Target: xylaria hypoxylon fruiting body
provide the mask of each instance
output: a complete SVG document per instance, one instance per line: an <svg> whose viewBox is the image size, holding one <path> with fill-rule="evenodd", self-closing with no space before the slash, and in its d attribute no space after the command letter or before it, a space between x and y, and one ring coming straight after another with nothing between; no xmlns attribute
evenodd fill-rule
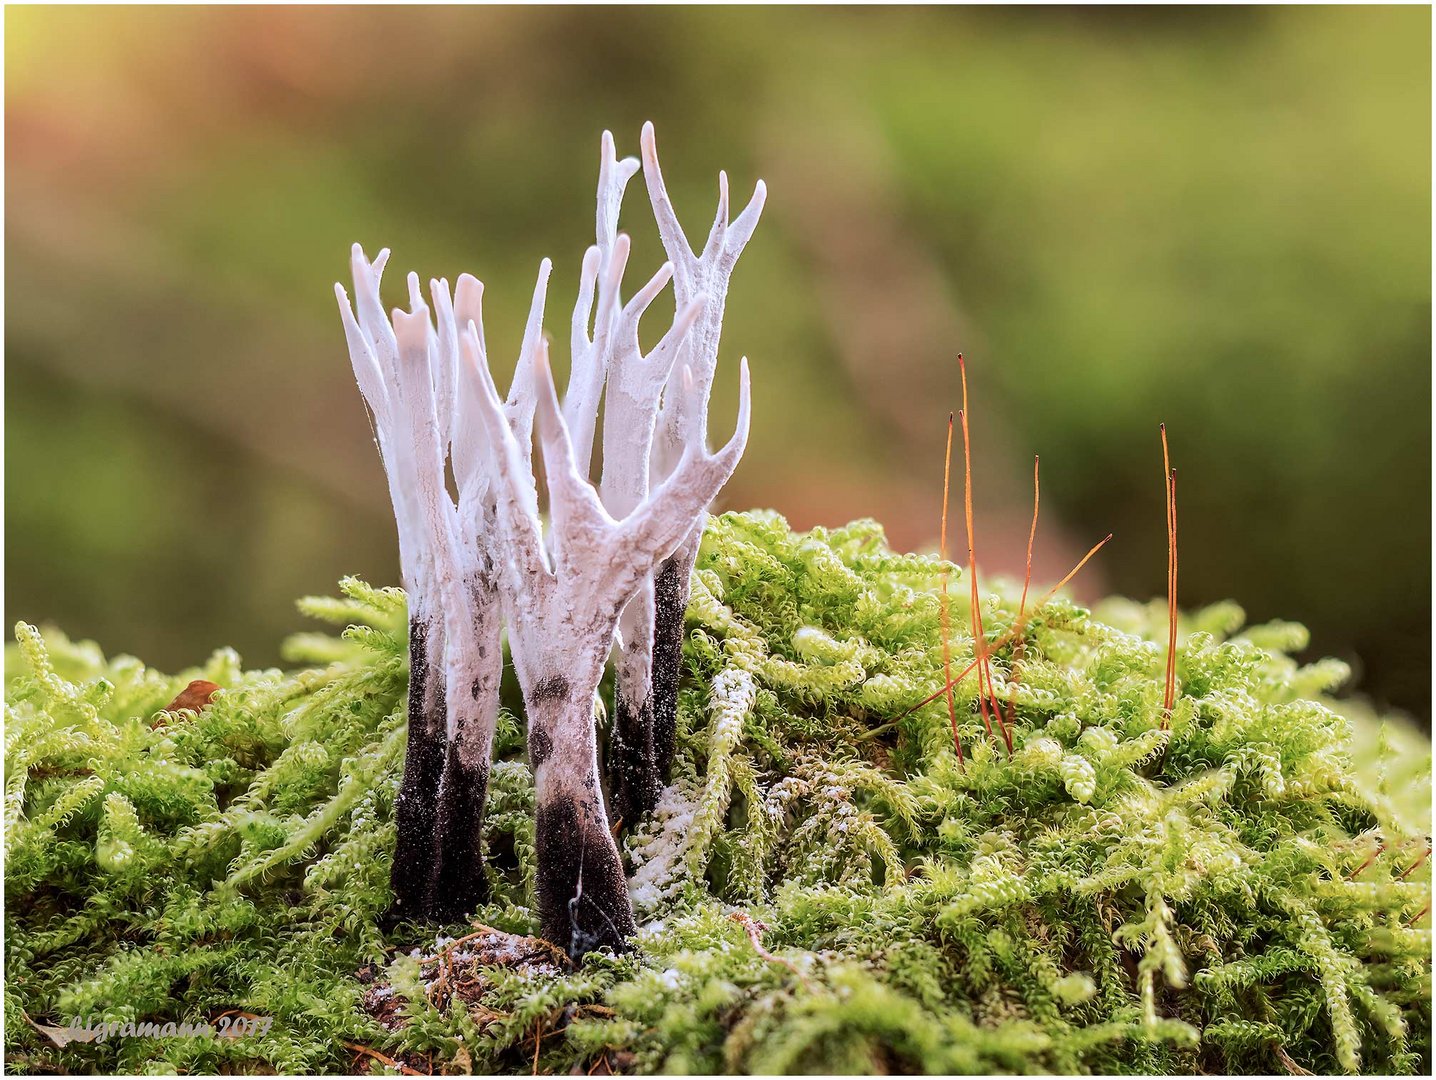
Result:
<svg viewBox="0 0 1436 1080"><path fill-rule="evenodd" d="M706 450L707 412L729 275L762 210L763 184L738 219L728 222L727 177L721 175L718 217L700 254L687 247L659 172L651 125L644 126L642 167L669 261L625 305L619 297L630 244L616 229L623 192L641 163L617 159L611 135L602 136L595 242L585 253L572 323L570 379L560 407L541 326L551 264L543 260L510 393L502 400L489 373L478 280L464 274L451 295L446 281L430 281L432 319L415 274L409 275L409 308L385 316L378 295L387 250L371 263L356 244L352 260L356 305L337 287L354 373L372 413L399 530L402 570L410 607L411 683L406 764L396 812L398 831L392 879L396 916L447 920L461 917L487 897L480 839L501 672L500 628L503 623L523 693L537 796L538 901L545 934L576 957L598 946L621 948L635 926L612 826L652 811L671 764L684 605L706 508L732 473L745 446L750 408L746 359L737 432L718 453ZM614 812L605 803L592 706L605 661L617 647L617 697L607 773ZM639 347L638 321L672 279L676 303L672 326L648 354ZM536 418L546 480L547 528L542 520L532 458ZM599 400L604 406L601 486L590 479ZM450 465L458 491L451 493L445 476Z"/></svg>

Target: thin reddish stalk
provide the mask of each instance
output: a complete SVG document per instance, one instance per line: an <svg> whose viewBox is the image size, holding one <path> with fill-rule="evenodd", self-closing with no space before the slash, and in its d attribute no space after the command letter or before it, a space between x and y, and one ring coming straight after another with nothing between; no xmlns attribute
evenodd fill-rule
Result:
<svg viewBox="0 0 1436 1080"><path fill-rule="evenodd" d="M1025 614L1027 597L1031 581L1033 552L1040 505L1040 480L1039 475L1040 455L1034 455L1034 508L1027 547L1024 583L1019 608L1019 621ZM1012 661L1012 677L1009 684L1010 690L1014 689L1020 677L1018 665L1025 650L1025 639L1020 639L1015 646ZM1017 700L1010 692L1006 717L1006 727L1010 730L1013 726Z"/></svg>
<svg viewBox="0 0 1436 1080"><path fill-rule="evenodd" d="M1413 926L1429 913L1432 903L1429 898L1421 909L1410 919L1405 924L1408 928Z"/></svg>
<svg viewBox="0 0 1436 1080"><path fill-rule="evenodd" d="M964 756L959 736L951 675L951 654L948 586L949 582L947 540L947 528L950 485L950 470L953 433L953 416L950 412L947 428L940 538L940 559L943 565L941 581L940 628L941 629L945 680L948 684L946 698L955 751L960 767L964 767Z"/></svg>
<svg viewBox="0 0 1436 1080"><path fill-rule="evenodd" d="M1357 877L1373 864L1376 859L1386 850L1387 844L1382 842L1367 857L1359 866L1348 875L1348 880L1353 880Z"/></svg>
<svg viewBox="0 0 1436 1080"><path fill-rule="evenodd" d="M1072 579L1101 548L1112 539L1114 534L1110 533L1090 549L1090 550L1063 579L1050 589L1034 607L1034 611L1038 610ZM938 699L952 686L960 684L965 677L973 671L977 664L976 659L945 686L903 712L897 719L901 719L920 708ZM993 644L993 650L999 649L1019 636L1024 628L1026 621L1025 617L1020 619L1006 634Z"/></svg>
<svg viewBox="0 0 1436 1080"><path fill-rule="evenodd" d="M996 719L1010 756L1013 747L1010 734L1003 720L1001 705L995 694L990 657L986 642L980 607L978 570L975 552L975 535L972 499L971 460L967 384L964 358L960 352L958 358L961 376L963 407L959 414L962 421L965 489L964 493L966 526L968 545L972 628L975 656L978 663L979 682L978 691L979 704L989 736L992 729L987 715L992 714Z"/></svg>
<svg viewBox="0 0 1436 1080"><path fill-rule="evenodd" d="M1425 851L1415 862L1399 875L1396 880L1404 880L1421 865L1422 865L1431 854L1432 848L1428 845Z"/></svg>
<svg viewBox="0 0 1436 1080"><path fill-rule="evenodd" d="M1168 614L1168 623L1170 627L1170 613L1173 601L1172 572L1172 514L1170 472L1170 461L1165 422L1159 426L1163 449L1163 469L1165 526L1167 543L1166 579ZM1170 640L1164 674L1163 706L1164 710L1162 725L1165 728L1169 713L1169 707L1167 687L1170 679Z"/></svg>
<svg viewBox="0 0 1436 1080"><path fill-rule="evenodd" d="M1178 626L1178 581L1179 555L1177 529L1177 472L1174 467L1170 472L1169 487L1172 506L1171 511L1171 600L1169 608L1168 672L1167 678L1166 714L1169 718L1176 699Z"/></svg>
<svg viewBox="0 0 1436 1080"><path fill-rule="evenodd" d="M1033 550L1040 506L1040 455L1034 455L1034 508L1027 547L1025 576L1019 611L1019 618L1025 611L1025 606L1031 580Z"/></svg>
<svg viewBox="0 0 1436 1080"><path fill-rule="evenodd" d="M1160 427L1163 454L1167 539L1167 589L1169 638L1167 651L1164 687L1162 729L1168 726L1175 698L1175 670L1177 622L1177 569L1175 472L1171 466L1166 428L1164 422Z"/></svg>
<svg viewBox="0 0 1436 1080"><path fill-rule="evenodd" d="M970 495L970 478L965 483L965 495L968 549L968 574L970 585L970 622L975 658L973 663L978 668L978 700L979 710L987 735L991 738L992 730L985 690L984 675L982 667L984 632L981 626L977 576L975 572L972 517ZM962 423L964 442L965 473L970 477L970 469L967 463L968 426L964 410L960 410L958 415Z"/></svg>
<svg viewBox="0 0 1436 1080"><path fill-rule="evenodd" d="M1092 547L1074 567L1071 571L1046 593L1042 599L1034 608L1039 608L1048 601L1062 588L1070 582L1095 554L1113 538L1114 534L1110 533Z"/></svg>

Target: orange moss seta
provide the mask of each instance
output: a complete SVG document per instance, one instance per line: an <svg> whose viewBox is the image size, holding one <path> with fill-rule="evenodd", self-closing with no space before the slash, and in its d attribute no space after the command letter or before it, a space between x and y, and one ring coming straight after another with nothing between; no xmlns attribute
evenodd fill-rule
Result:
<svg viewBox="0 0 1436 1080"><path fill-rule="evenodd" d="M1033 474L1034 488L1034 499L1033 512L1027 547L1024 583L1019 609L1019 617L1025 613L1025 606L1031 580L1034 544L1040 506L1040 455L1034 455L1034 470Z"/></svg>
<svg viewBox="0 0 1436 1080"><path fill-rule="evenodd" d="M1093 546L1065 577L1051 588L1035 606L1034 610L1041 608L1047 602L1063 587L1070 582L1081 569L1112 539L1114 534L1110 533ZM906 716L941 697L949 688L958 684L977 667L979 661L975 660L946 685L903 712L898 719ZM1022 616L1009 632L992 645L994 650L1001 648L1019 636L1025 626L1026 618Z"/></svg>
<svg viewBox="0 0 1436 1080"><path fill-rule="evenodd" d="M1179 555L1177 539L1177 470L1173 468L1170 474L1169 487L1172 505L1171 514L1171 600L1169 604L1169 632L1167 688L1167 711L1168 717L1175 703L1176 689L1176 669L1178 626L1178 575Z"/></svg>
<svg viewBox="0 0 1436 1080"><path fill-rule="evenodd" d="M1399 874L1396 880L1404 880L1413 872L1423 864L1433 851L1429 843L1425 850L1406 870Z"/></svg>
<svg viewBox="0 0 1436 1080"><path fill-rule="evenodd" d="M978 665L978 693L979 705L989 736L991 732L989 713L995 717L1010 756L1013 746L1010 733L1003 719L1001 703L997 698L981 615L972 499L971 462L967 383L964 356L959 352L958 357L961 379L963 405L960 414L963 434L966 526L968 543L971 615L975 657Z"/></svg>
<svg viewBox="0 0 1436 1080"><path fill-rule="evenodd" d="M975 565L972 515L970 497L970 470L967 464L968 427L964 409L958 415L962 422L964 438L965 473L969 478L965 486L965 497L968 546L968 574L970 586L970 623L975 659L967 670L975 666L978 672L978 700L979 710L987 735L991 737L992 729L987 700L983 666L984 638L980 614L978 582Z"/></svg>
<svg viewBox="0 0 1436 1080"><path fill-rule="evenodd" d="M941 581L940 617L945 685L901 714L898 720L945 695L958 763L964 765L953 690L974 669L978 674L978 703L986 734L991 737L994 716L1010 757L1014 748L1011 732L1015 718L1016 698L1009 693L1004 716L1004 703L997 695L991 660L992 654L1017 638L1009 691L1016 687L1025 640L1021 636L1027 621L1027 601L1031 582L1033 553L1040 510L1040 455L1034 456L1033 487L1033 513L1028 539L1024 580L1017 621L999 640L988 646L981 613L972 497L971 444L965 359L961 353L957 355L961 379L962 407L957 414L962 426L964 463L964 512L967 542L971 629L975 659L954 678L951 672L950 612L947 534L954 415L949 414L946 440L940 537ZM1168 702L1175 682L1172 673L1175 642L1175 508L1175 472L1171 472L1168 485L1169 599L1171 638L1169 645L1167 692ZM1075 566L1035 606L1040 608L1073 578L1114 535L1110 533L1091 548ZM1164 460L1167 452L1165 430L1163 424Z"/></svg>
<svg viewBox="0 0 1436 1080"><path fill-rule="evenodd" d="M1167 537L1168 543L1167 564L1168 640L1164 686L1162 728L1167 729L1175 702L1175 670L1177 635L1177 544L1176 521L1176 472L1171 466L1166 427L1163 422L1160 426L1163 455Z"/></svg>
<svg viewBox="0 0 1436 1080"><path fill-rule="evenodd" d="M1353 880L1373 864L1378 857L1386 851L1388 845L1382 841L1366 858L1362 863L1347 876L1347 880Z"/></svg>

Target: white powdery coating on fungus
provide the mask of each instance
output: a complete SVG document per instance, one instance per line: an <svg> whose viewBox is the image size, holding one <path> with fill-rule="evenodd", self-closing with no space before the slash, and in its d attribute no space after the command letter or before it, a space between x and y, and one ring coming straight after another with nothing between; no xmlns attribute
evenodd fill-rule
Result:
<svg viewBox="0 0 1436 1080"><path fill-rule="evenodd" d="M483 332L482 282L465 274L455 284L432 278L425 304L418 275L408 274L409 310L385 310L379 295L387 248L371 261L357 243L351 250L354 302L341 284L335 290L355 379L371 412L393 503L411 619L428 620L449 706L447 741L458 746L466 764L487 763L492 755L502 657L497 638L500 608L532 725L537 714L533 689L560 676L578 701L596 689L621 608L637 591L651 600L654 570L700 529L707 507L732 473L746 446L750 409L747 361L740 362L738 419L734 436L716 452L707 451L707 410L728 278L762 211L764 186L735 221L728 221L726 177L720 176L720 218L700 253L689 249L662 183L651 124L643 132L644 159L618 159L611 132L602 135L594 245L585 252L571 327L571 378L561 407L542 328L552 262L541 261L510 391L502 398L494 382ZM630 243L616 230L625 185L642 167L669 260L626 305L619 294ZM597 755L592 732L567 724L549 734L552 754L535 778L537 802L597 788ZM672 278L679 301L669 333L646 355L640 348L638 321ZM603 497L590 479L597 409L608 401ZM541 514L532 454L536 421L548 502L546 520ZM650 484L651 454L662 408L663 468ZM651 612L625 628L629 642L652 640ZM471 689L483 712L474 720L456 711ZM481 642L471 631L482 612L494 633ZM457 504L445 479L451 465Z"/></svg>

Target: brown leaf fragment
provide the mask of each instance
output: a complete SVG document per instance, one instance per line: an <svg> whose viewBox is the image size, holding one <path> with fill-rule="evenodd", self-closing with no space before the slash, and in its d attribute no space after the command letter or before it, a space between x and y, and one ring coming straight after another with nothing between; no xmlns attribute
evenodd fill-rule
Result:
<svg viewBox="0 0 1436 1080"><path fill-rule="evenodd" d="M389 1067L397 1070L404 1075L430 1075L428 1073L412 1068L400 1061L390 1057L377 1050L363 1045L347 1042L341 1044L354 1053L356 1064L360 1057L367 1057Z"/></svg>
<svg viewBox="0 0 1436 1080"><path fill-rule="evenodd" d="M152 728L158 728L164 725L167 718L166 714L184 711L191 711L197 713L205 708L210 702L214 694L222 688L218 684L202 679L197 679L190 682L173 701L157 714L152 724Z"/></svg>
<svg viewBox="0 0 1436 1080"><path fill-rule="evenodd" d="M87 1043L93 1041L96 1037L96 1032L90 1029L78 1029L71 1026L59 1026L40 1023L26 1016L31 1025L53 1042L56 1047L63 1048L72 1042Z"/></svg>

